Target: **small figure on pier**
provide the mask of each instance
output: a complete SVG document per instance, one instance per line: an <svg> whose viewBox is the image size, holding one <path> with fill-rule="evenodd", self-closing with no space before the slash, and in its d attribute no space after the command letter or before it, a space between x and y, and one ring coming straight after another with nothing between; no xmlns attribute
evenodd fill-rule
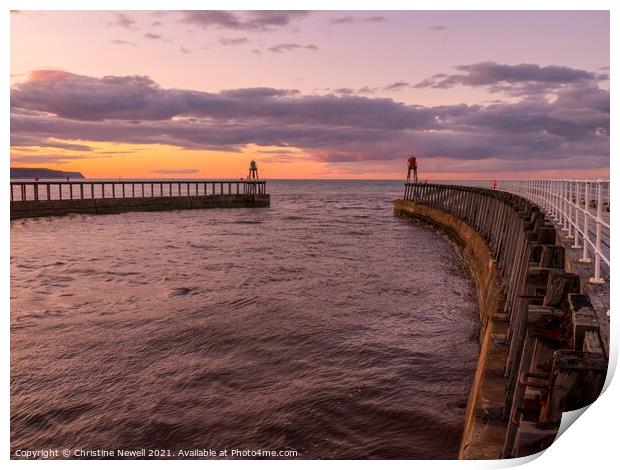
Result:
<svg viewBox="0 0 620 470"><path fill-rule="evenodd" d="M407 182L412 182L417 183L418 181L417 168L417 161L416 157L413 156L408 159L408 165Z"/></svg>
<svg viewBox="0 0 620 470"><path fill-rule="evenodd" d="M258 179L258 172L257 165L254 159L250 163L248 179Z"/></svg>

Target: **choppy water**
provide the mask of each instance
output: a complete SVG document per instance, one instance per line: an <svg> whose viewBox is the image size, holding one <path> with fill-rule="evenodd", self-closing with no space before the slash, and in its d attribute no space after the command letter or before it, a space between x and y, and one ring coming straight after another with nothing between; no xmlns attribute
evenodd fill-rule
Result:
<svg viewBox="0 0 620 470"><path fill-rule="evenodd" d="M114 449L295 449L301 458L455 458L462 430L466 403L477 356L477 304L469 272L457 249L444 237L426 226L392 216L392 200L401 195L400 182L294 182L274 181L267 184L273 200L270 208L138 213L98 216L82 215L14 221L11 226L11 450L51 448Z"/></svg>

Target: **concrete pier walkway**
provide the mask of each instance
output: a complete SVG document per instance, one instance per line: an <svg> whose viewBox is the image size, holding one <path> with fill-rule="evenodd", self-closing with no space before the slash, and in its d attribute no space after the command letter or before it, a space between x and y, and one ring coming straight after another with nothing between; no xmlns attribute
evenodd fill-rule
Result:
<svg viewBox="0 0 620 470"><path fill-rule="evenodd" d="M115 180L49 181L14 181L10 182L11 196L11 219L69 214L74 213L104 214L134 211L154 211L191 209L246 207L265 207L270 205L270 198L266 191L266 182L262 180L138 180L131 181Z"/></svg>
<svg viewBox="0 0 620 470"><path fill-rule="evenodd" d="M540 451L551 445L557 433L562 413L587 406L599 396L606 376L608 359L608 316L595 311L587 281L574 270L570 249L564 245L564 237L541 208L525 197L498 190L455 185L407 183L403 199L395 201L394 210L397 215L419 218L438 226L447 233L461 246L475 281L480 305L480 356L467 408L465 428L459 454L462 459L494 459L526 456Z"/></svg>

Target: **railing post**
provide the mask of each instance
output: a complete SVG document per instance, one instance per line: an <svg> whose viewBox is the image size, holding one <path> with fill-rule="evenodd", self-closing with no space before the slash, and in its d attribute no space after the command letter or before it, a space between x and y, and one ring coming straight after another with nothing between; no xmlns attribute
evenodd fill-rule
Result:
<svg viewBox="0 0 620 470"><path fill-rule="evenodd" d="M561 225L562 218L561 193L560 186L560 182L561 181L557 180L554 183L554 191L555 203L557 212L557 216L558 224L559 222Z"/></svg>
<svg viewBox="0 0 620 470"><path fill-rule="evenodd" d="M568 232L570 231L570 184L569 180L564 180L564 189L565 207L565 211L564 230ZM567 234L570 236L570 233Z"/></svg>
<svg viewBox="0 0 620 470"><path fill-rule="evenodd" d="M561 180L562 207L561 228L564 231L566 231L567 225L567 211L566 188L565 180Z"/></svg>
<svg viewBox="0 0 620 470"><path fill-rule="evenodd" d="M589 223L589 182L585 180L584 185L584 203L583 226L583 233L582 237L583 241L583 247L582 256L579 260L580 263L590 263L591 261L588 255L588 248L590 244Z"/></svg>
<svg viewBox="0 0 620 470"><path fill-rule="evenodd" d="M553 217L556 223L558 221L559 217L558 206L557 202L556 181L552 181L550 182L551 190L550 198L553 209Z"/></svg>
<svg viewBox="0 0 620 470"><path fill-rule="evenodd" d="M601 241L601 208L603 203L602 196L602 188L601 181L600 178L597 182L597 196L596 219L596 239L595 256L594 277L589 278L589 282L595 284L602 284L606 281L600 277L600 263Z"/></svg>
<svg viewBox="0 0 620 470"><path fill-rule="evenodd" d="M573 204L572 200L573 196L573 187L572 182L570 179L568 182L568 205L567 209L568 219L568 230L567 239L575 238L573 236L572 226L573 222L572 213Z"/></svg>
<svg viewBox="0 0 620 470"><path fill-rule="evenodd" d="M554 183L554 190L555 202L557 209L557 219L559 224L561 224L562 220L562 214L561 195L560 182L561 181L557 180Z"/></svg>
<svg viewBox="0 0 620 470"><path fill-rule="evenodd" d="M573 248L580 248L579 241L579 230L578 226L579 218L579 200L580 190L578 181L575 180L575 193L574 214L573 226L574 230L573 233L574 237L574 241L572 247Z"/></svg>
<svg viewBox="0 0 620 470"><path fill-rule="evenodd" d="M553 181L547 180L546 184L547 188L547 191L546 196L549 215L554 221L556 217L553 196Z"/></svg>

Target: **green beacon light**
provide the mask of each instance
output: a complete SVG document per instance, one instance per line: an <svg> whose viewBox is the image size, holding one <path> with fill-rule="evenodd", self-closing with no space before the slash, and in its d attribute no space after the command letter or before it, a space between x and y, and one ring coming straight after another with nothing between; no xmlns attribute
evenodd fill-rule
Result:
<svg viewBox="0 0 620 470"><path fill-rule="evenodd" d="M255 159L250 162L248 179L258 179L258 170L257 165Z"/></svg>

